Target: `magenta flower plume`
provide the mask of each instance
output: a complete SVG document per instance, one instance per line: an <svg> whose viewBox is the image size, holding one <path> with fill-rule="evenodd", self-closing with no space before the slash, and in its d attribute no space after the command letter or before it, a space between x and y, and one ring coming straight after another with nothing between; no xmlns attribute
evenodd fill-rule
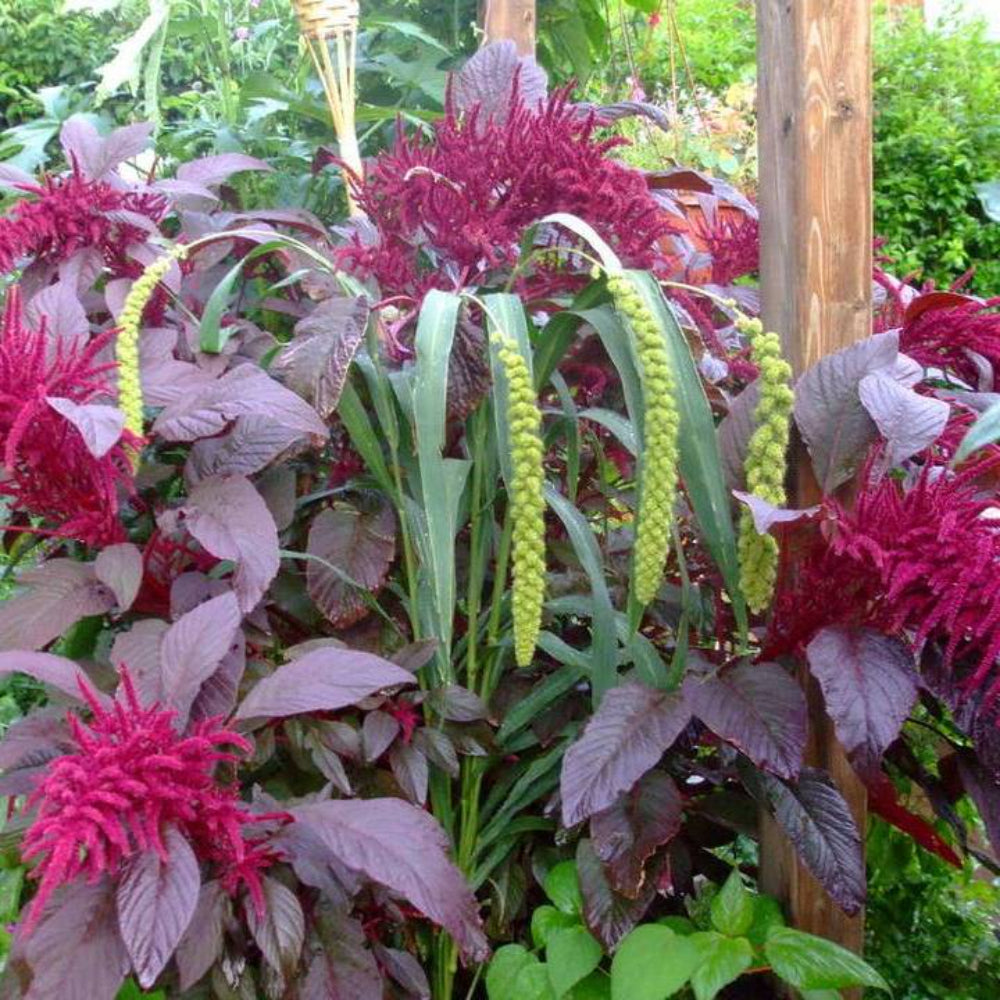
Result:
<svg viewBox="0 0 1000 1000"><path fill-rule="evenodd" d="M68 716L76 751L54 760L26 805L38 812L23 841L23 858L37 862L32 874L40 886L26 917L26 932L36 925L47 900L58 886L84 877L94 882L104 874L117 875L126 859L149 849L167 861L163 833L171 825L187 838L200 861L218 866L221 882L233 893L245 885L259 913L265 907L259 874L276 859L259 838L246 838L245 827L279 816L255 816L240 802L236 788L218 783L213 772L220 762L235 763L252 748L242 736L221 726L219 719L199 720L185 736L175 731L176 712L141 705L127 671L122 671L122 695L105 708L94 691L82 683L80 688L93 716L88 724L72 713Z"/></svg>
<svg viewBox="0 0 1000 1000"><path fill-rule="evenodd" d="M951 292L932 292L915 300L905 314L900 335L900 349L924 366L947 369L975 387L980 377L975 358L976 354L986 359L995 372L1000 371L1000 311L996 308L1000 300L985 302ZM935 296L947 303L944 307L920 309L921 300Z"/></svg>
<svg viewBox="0 0 1000 1000"><path fill-rule="evenodd" d="M1000 647L1000 522L991 516L994 502L977 489L976 481L996 468L1000 460L993 456L954 475L939 466L928 465L909 490L892 477L866 482L850 511L829 500L826 539L812 553L795 587L779 600L767 655L798 650L821 628L830 624L868 624L887 632L905 630L916 647L929 639L944 644L943 666L953 670L956 684L965 696L984 690L987 702L1000 695L1000 677L995 676Z"/></svg>
<svg viewBox="0 0 1000 1000"><path fill-rule="evenodd" d="M595 117L582 115L569 103L566 91L556 92L541 108L529 107L515 95L515 100L506 120L484 119L477 108L462 114L449 99L444 118L435 125L432 139L405 135L400 124L394 148L376 157L354 189L357 201L377 230L377 242L367 244L358 237L340 251L340 263L363 277L375 277L384 295L407 295L418 299L428 288L480 283L493 270L510 268L518 258L519 242L526 228L549 213L568 212L583 218L608 240L628 265L644 267L653 263L656 241L671 228L641 174L610 158L608 153L625 140L598 137ZM543 274L546 294L551 294L551 274Z"/></svg>
<svg viewBox="0 0 1000 1000"><path fill-rule="evenodd" d="M703 223L699 235L711 259L711 283L718 285L730 285L740 278L758 272L760 264L760 235L758 219L748 215L742 215L736 219L721 210L717 210L711 225Z"/></svg>
<svg viewBox="0 0 1000 1000"><path fill-rule="evenodd" d="M132 276L135 265L126 255L127 247L148 239L148 228L144 220L158 224L167 212L167 200L158 194L117 189L104 181L88 180L75 165L70 173L61 177L45 177L39 185L21 187L28 194L36 197L19 200L4 218L0 218L0 272L11 272L25 257L55 263L68 259L80 250L91 247L100 251L106 263L117 276Z"/></svg>
<svg viewBox="0 0 1000 1000"><path fill-rule="evenodd" d="M7 476L0 484L0 493L9 497L15 509L54 522L53 533L94 545L121 540L122 530L118 520L119 490L132 491L131 468L125 448L136 441L128 434L99 459L92 454L78 429L46 401L48 397L63 398L80 405L113 395L109 375L115 365L97 360L114 333L99 336L82 347L48 339L44 321L36 331L29 330L23 319L19 289L9 288L0 330L0 454Z"/></svg>

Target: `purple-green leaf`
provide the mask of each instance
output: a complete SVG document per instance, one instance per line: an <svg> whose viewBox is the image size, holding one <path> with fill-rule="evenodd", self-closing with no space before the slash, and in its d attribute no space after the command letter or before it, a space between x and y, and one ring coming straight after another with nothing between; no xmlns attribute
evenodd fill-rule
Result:
<svg viewBox="0 0 1000 1000"><path fill-rule="evenodd" d="M142 552L132 543L122 543L108 546L99 553L94 564L97 579L111 590L114 595L120 611L127 611L134 601L140 588L143 572Z"/></svg>
<svg viewBox="0 0 1000 1000"><path fill-rule="evenodd" d="M176 949L176 960L179 973L181 991L187 991L205 975L221 954L224 941L224 925L232 909L229 899L218 879L202 884L193 915Z"/></svg>
<svg viewBox="0 0 1000 1000"><path fill-rule="evenodd" d="M459 870L448 858L449 839L435 819L426 812L399 799L385 799L338 800L296 806L289 810L298 824L306 827L309 834L325 847L337 862L397 892L450 933L463 953L473 960L483 960L488 953L488 945L482 930L475 899Z"/></svg>
<svg viewBox="0 0 1000 1000"><path fill-rule="evenodd" d="M621 793L630 790L640 777L652 768L688 725L691 714L682 697L631 683L610 690L576 742L568 749L563 759L561 781L563 823L572 826L613 805Z"/></svg>
<svg viewBox="0 0 1000 1000"><path fill-rule="evenodd" d="M356 704L364 698L384 688L415 684L413 675L392 663L373 654L333 647L315 649L292 662L279 667L255 686L246 697L236 713L237 719L281 717L320 711L334 711Z"/></svg>
<svg viewBox="0 0 1000 1000"><path fill-rule="evenodd" d="M255 906L249 905L245 910L251 933L265 959L273 969L290 979L299 961L304 941L305 923L302 908L296 895L282 883L266 874L261 881L264 903L264 912L259 915Z"/></svg>
<svg viewBox="0 0 1000 1000"><path fill-rule="evenodd" d="M162 834L167 857L164 861L155 850L147 850L134 856L126 863L117 888L117 906L120 931L139 983L145 989L151 988L176 949L195 912L199 900L200 878L198 862L188 841L172 826Z"/></svg>
<svg viewBox="0 0 1000 1000"><path fill-rule="evenodd" d="M775 664L743 664L705 678L690 674L684 685L684 693L693 713L717 735L730 742L750 758L757 766L786 778L794 777L800 770L807 737L807 709L804 695L798 683L781 667Z"/></svg>
<svg viewBox="0 0 1000 1000"><path fill-rule="evenodd" d="M912 652L899 640L870 629L835 626L824 629L813 638L806 651L810 671L820 684L828 712L833 719L838 739L861 770L877 769L884 752L897 737L917 699L919 680Z"/></svg>

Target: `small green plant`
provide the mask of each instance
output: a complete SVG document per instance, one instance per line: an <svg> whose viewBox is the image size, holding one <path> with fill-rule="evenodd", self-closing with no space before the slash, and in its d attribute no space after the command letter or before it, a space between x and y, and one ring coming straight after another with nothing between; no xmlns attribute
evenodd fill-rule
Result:
<svg viewBox="0 0 1000 1000"><path fill-rule="evenodd" d="M721 887L706 883L698 897L688 900L688 916L669 916L637 926L624 936L610 956L587 926L575 861L557 863L545 876L543 888L550 901L535 908L531 921L532 950L517 943L498 948L485 974L488 1000L662 1000L674 996L711 1000L741 976L771 974L800 991L807 1000L830 1000L840 989L858 986L889 990L885 980L865 961L831 942L787 927L774 898L748 890L739 871L735 868Z"/></svg>

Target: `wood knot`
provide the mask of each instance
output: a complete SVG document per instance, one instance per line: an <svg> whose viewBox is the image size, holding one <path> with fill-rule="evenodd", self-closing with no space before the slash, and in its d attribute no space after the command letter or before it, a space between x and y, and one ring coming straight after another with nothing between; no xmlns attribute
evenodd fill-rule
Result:
<svg viewBox="0 0 1000 1000"><path fill-rule="evenodd" d="M853 102L843 99L836 103L836 112L838 117L845 120L852 119L855 115L855 108Z"/></svg>

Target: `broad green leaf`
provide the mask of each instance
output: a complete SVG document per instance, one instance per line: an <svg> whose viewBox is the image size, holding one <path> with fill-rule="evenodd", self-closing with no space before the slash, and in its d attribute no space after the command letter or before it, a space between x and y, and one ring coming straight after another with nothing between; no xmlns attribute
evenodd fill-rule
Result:
<svg viewBox="0 0 1000 1000"><path fill-rule="evenodd" d="M10 923L16 920L20 909L20 902L26 869L22 866L0 870L0 923Z"/></svg>
<svg viewBox="0 0 1000 1000"><path fill-rule="evenodd" d="M489 1000L520 1000L514 992L514 985L521 971L534 964L538 964L538 959L524 947L518 944L509 944L498 949L494 954L486 971L485 984Z"/></svg>
<svg viewBox="0 0 1000 1000"><path fill-rule="evenodd" d="M525 966L520 972L515 980L512 1000L558 1000L552 989L547 969L545 965L536 959L534 963Z"/></svg>
<svg viewBox="0 0 1000 1000"><path fill-rule="evenodd" d="M777 900L770 896L757 894L754 898L754 912L752 924L747 932L747 936L755 947L762 948L767 937L773 927L785 926L785 919L780 905Z"/></svg>
<svg viewBox="0 0 1000 1000"><path fill-rule="evenodd" d="M135 31L117 46L118 50L115 56L99 70L101 75L95 93L95 101L99 105L124 84L129 82L134 92L137 88L142 62L143 52L146 47L169 18L170 6L169 0L149 0L148 14Z"/></svg>
<svg viewBox="0 0 1000 1000"><path fill-rule="evenodd" d="M578 915L566 913L549 904L543 904L533 911L531 919L531 930L532 940L536 948L544 948L553 932L557 930L580 926L580 919Z"/></svg>
<svg viewBox="0 0 1000 1000"><path fill-rule="evenodd" d="M718 447L714 420L701 378L685 337L655 278L647 272L630 270L629 275L638 291L657 319L670 349L676 378L681 421L680 438L680 470L686 493L696 517L699 529L724 579L741 631L746 629L746 610L739 584L739 568L731 509L731 498L727 488ZM639 429L639 425L632 413L633 424Z"/></svg>
<svg viewBox="0 0 1000 1000"><path fill-rule="evenodd" d="M837 989L855 986L868 986L888 991L889 987L879 973L855 954L828 940L786 927L774 927L770 932L764 946L765 956L775 973L784 981L801 990Z"/></svg>
<svg viewBox="0 0 1000 1000"><path fill-rule="evenodd" d="M714 1000L719 991L739 977L753 962L753 949L749 941L742 937L730 937L713 932L704 932L693 935L690 940L697 948L701 959L691 978L691 984L697 1000Z"/></svg>
<svg viewBox="0 0 1000 1000"><path fill-rule="evenodd" d="M696 932L696 925L688 918L676 915L668 915L657 920L656 923L669 928L679 935L690 935Z"/></svg>
<svg viewBox="0 0 1000 1000"><path fill-rule="evenodd" d="M605 693L617 684L617 639L615 629L615 614L604 573L604 561L593 530L581 512L552 487L548 485L545 490L547 502L563 523L577 557L587 574L593 599L592 633L593 643L590 656L592 664L591 681L595 702L599 702Z"/></svg>
<svg viewBox="0 0 1000 1000"><path fill-rule="evenodd" d="M613 959L611 971L612 1000L664 1000L680 991L689 980L699 961L699 952L689 938L676 935L669 928L656 924L644 924L634 929L623 939Z"/></svg>
<svg viewBox="0 0 1000 1000"><path fill-rule="evenodd" d="M351 440L353 446L361 456L370 473L374 476L381 488L390 495L394 495L394 483L384 456L380 440L376 433L365 408L352 383L348 381L344 386L338 405L338 414Z"/></svg>
<svg viewBox="0 0 1000 1000"><path fill-rule="evenodd" d="M609 976L599 969L594 972L575 986L562 1000L611 1000L611 981Z"/></svg>
<svg viewBox="0 0 1000 1000"><path fill-rule="evenodd" d="M557 863L547 874L544 883L544 889L546 894L552 902L561 912L575 916L579 915L582 911L582 900L575 861L565 861Z"/></svg>
<svg viewBox="0 0 1000 1000"><path fill-rule="evenodd" d="M586 928L580 926L553 930L548 937L546 948L546 963L552 988L557 998L562 996L573 987L592 973L599 965L603 957L602 947Z"/></svg>
<svg viewBox="0 0 1000 1000"><path fill-rule="evenodd" d="M976 451L1000 440L1000 403L996 403L979 416L965 435L952 461L952 465L958 465Z"/></svg>
<svg viewBox="0 0 1000 1000"><path fill-rule="evenodd" d="M452 668L450 658L455 598L455 537L457 532L459 503L471 462L444 458L448 369L460 302L457 296L435 290L427 295L421 309L415 340L416 359L413 383L413 399L417 457L420 471L422 510L426 523L426 532L421 534L423 560L428 572L434 599L435 633L441 644L439 656L442 677L447 678Z"/></svg>
<svg viewBox="0 0 1000 1000"><path fill-rule="evenodd" d="M601 408L589 408L579 412L579 417L600 424L610 431L633 456L637 456L640 451L638 438L632 423L628 419L614 411Z"/></svg>
<svg viewBox="0 0 1000 1000"><path fill-rule="evenodd" d="M744 886L738 869L734 868L717 894L713 897L710 910L712 923L716 930L724 934L735 937L747 933L752 924L754 916L754 902L753 897Z"/></svg>

